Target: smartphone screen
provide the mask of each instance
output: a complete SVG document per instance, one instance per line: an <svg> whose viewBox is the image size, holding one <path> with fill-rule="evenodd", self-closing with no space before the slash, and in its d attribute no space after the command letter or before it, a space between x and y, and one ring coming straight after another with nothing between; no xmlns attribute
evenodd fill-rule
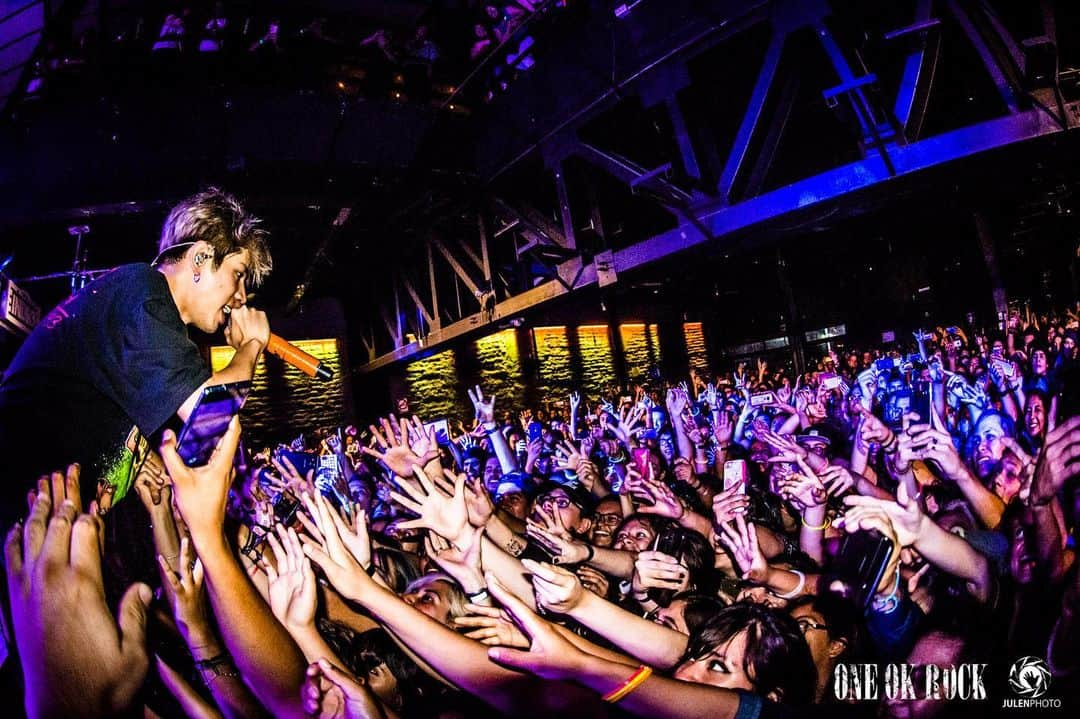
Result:
<svg viewBox="0 0 1080 719"><path fill-rule="evenodd" d="M232 418L238 413L250 391L251 381L209 386L204 389L180 433L177 443L177 452L187 466L201 466L207 464L219 441L225 433Z"/></svg>
<svg viewBox="0 0 1080 719"><path fill-rule="evenodd" d="M724 463L723 486L724 492L735 486L739 487L739 493L745 494L747 481L747 465L745 460L729 460Z"/></svg>
<svg viewBox="0 0 1080 719"><path fill-rule="evenodd" d="M647 477L648 475L650 450L647 448L632 448L632 454L635 470L643 477Z"/></svg>
<svg viewBox="0 0 1080 719"><path fill-rule="evenodd" d="M424 424L425 428L434 428L437 442L438 444L443 445L449 444L449 427L448 420L444 418L425 423Z"/></svg>
<svg viewBox="0 0 1080 719"><path fill-rule="evenodd" d="M832 586L832 579L838 580L842 588L841 594L852 600L857 607L865 608L872 599L893 551L892 542L876 531L871 530L857 532L845 536L834 560L831 572L832 578L827 586Z"/></svg>

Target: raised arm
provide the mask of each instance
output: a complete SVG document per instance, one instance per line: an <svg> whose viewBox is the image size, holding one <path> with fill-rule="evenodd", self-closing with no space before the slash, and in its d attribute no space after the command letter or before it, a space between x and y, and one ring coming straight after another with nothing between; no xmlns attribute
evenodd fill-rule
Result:
<svg viewBox="0 0 1080 719"><path fill-rule="evenodd" d="M175 434L166 431L161 454L173 482L175 502L191 533L191 538L204 568L209 595L223 640L239 672L261 703L275 715L293 715L301 712L299 694L307 665L299 649L282 625L277 621L233 554L225 533L225 511L232 470L233 459L240 436L240 422L234 417L225 436L206 467L188 468L177 454Z"/></svg>

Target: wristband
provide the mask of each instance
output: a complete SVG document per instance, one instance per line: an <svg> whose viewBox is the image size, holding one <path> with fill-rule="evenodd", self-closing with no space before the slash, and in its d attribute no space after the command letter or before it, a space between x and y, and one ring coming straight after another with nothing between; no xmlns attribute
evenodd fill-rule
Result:
<svg viewBox="0 0 1080 719"><path fill-rule="evenodd" d="M871 606L873 611L884 614L890 614L896 610L900 604L898 596L900 578L899 567L895 572L895 579L893 587L891 591L888 595L883 597L877 596L873 598Z"/></svg>
<svg viewBox="0 0 1080 719"><path fill-rule="evenodd" d="M493 421L487 421L482 423L482 427L485 433L489 435L493 433L498 430L498 424Z"/></svg>
<svg viewBox="0 0 1080 719"><path fill-rule="evenodd" d="M490 596L486 588L483 588L476 592L472 593L466 595L470 603L475 604L479 604L484 601L489 600Z"/></svg>
<svg viewBox="0 0 1080 719"><path fill-rule="evenodd" d="M585 559L579 562L583 564L592 561L595 555L595 549L591 543L585 543L588 553Z"/></svg>
<svg viewBox="0 0 1080 719"><path fill-rule="evenodd" d="M376 573L377 569L374 561L370 561L368 566L363 569L370 577L374 577Z"/></svg>
<svg viewBox="0 0 1080 719"><path fill-rule="evenodd" d="M788 571L798 576L799 580L797 586L792 590L786 593L781 594L777 593L776 596L781 599L788 600L792 599L800 595L804 591L806 580L806 576L802 571L795 569L789 569Z"/></svg>
<svg viewBox="0 0 1080 719"><path fill-rule="evenodd" d="M831 521L827 516L823 523L819 526L815 526L807 524L804 518L800 519L802 526L810 530L815 531L824 531L831 525Z"/></svg>
<svg viewBox="0 0 1080 719"><path fill-rule="evenodd" d="M648 679L652 673L652 668L646 665L641 665L623 684L603 696L602 701L609 703L616 703L636 689Z"/></svg>

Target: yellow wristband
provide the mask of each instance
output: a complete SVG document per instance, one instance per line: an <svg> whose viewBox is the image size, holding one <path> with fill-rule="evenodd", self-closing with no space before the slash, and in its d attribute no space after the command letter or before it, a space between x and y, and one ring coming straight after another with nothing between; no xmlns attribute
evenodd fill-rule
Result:
<svg viewBox="0 0 1080 719"><path fill-rule="evenodd" d="M610 703L616 703L636 689L650 677L653 671L651 667L645 665L641 665L636 672L629 677L622 685L602 697L603 701Z"/></svg>
<svg viewBox="0 0 1080 719"><path fill-rule="evenodd" d="M828 528L831 524L830 518L826 517L822 525L818 526L810 525L806 523L804 518L800 520L804 527L813 531L823 531Z"/></svg>

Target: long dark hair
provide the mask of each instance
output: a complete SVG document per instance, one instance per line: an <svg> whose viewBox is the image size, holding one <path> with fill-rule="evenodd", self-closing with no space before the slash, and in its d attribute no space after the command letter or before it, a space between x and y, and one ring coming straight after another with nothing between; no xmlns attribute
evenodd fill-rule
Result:
<svg viewBox="0 0 1080 719"><path fill-rule="evenodd" d="M687 649L679 664L700 659L726 643L745 630L747 634L743 670L753 683L755 693L765 697L774 693L778 700L788 704L806 705L813 702L817 675L808 646L796 622L787 614L756 604L740 602L722 609L690 636Z"/></svg>

